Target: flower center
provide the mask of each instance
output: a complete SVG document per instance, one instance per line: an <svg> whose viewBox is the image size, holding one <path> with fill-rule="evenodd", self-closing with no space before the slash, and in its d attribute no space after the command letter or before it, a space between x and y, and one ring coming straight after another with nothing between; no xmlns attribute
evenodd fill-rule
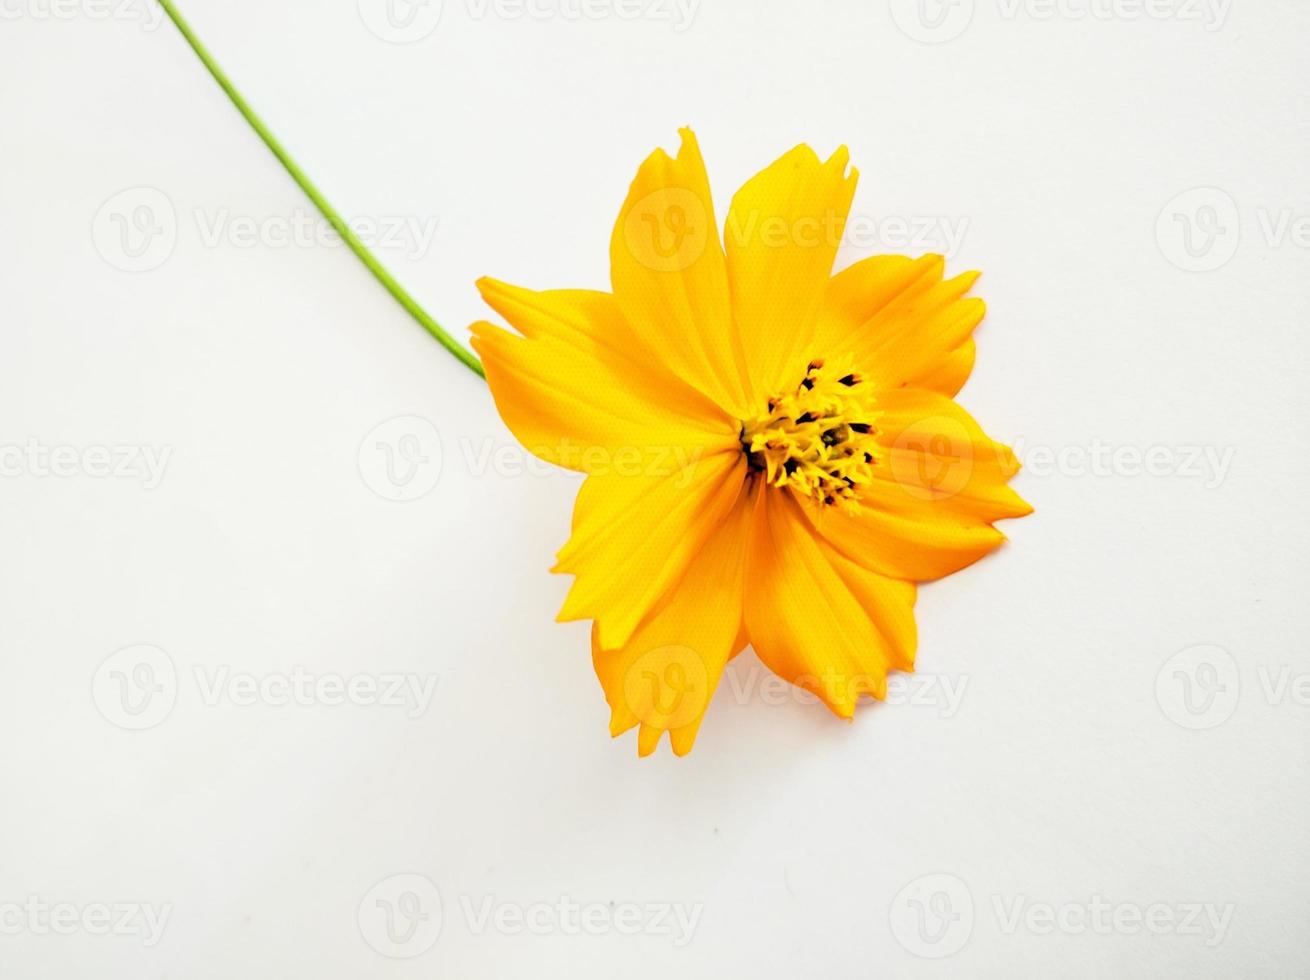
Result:
<svg viewBox="0 0 1310 980"><path fill-rule="evenodd" d="M809 364L805 377L794 391L768 399L768 413L743 423L741 441L751 471L760 473L770 486L790 488L825 505L851 506L858 500L860 489L873 481L873 468L879 463L874 392L846 363L827 364L818 358Z"/></svg>

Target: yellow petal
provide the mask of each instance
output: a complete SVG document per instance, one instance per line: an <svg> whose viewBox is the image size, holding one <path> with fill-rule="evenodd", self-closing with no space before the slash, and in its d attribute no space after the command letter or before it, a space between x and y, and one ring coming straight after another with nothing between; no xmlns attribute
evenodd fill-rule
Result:
<svg viewBox="0 0 1310 980"><path fill-rule="evenodd" d="M872 505L852 513L801 504L815 531L840 551L864 567L881 574L916 581L931 581L953 573L977 561L1004 542L1004 535L990 525L936 518L928 511L908 514L894 512Z"/></svg>
<svg viewBox="0 0 1310 980"><path fill-rule="evenodd" d="M555 571L577 576L559 616L560 621L596 619L599 641L606 650L625 645L640 622L668 593L709 537L734 506L745 482L746 462L737 449L681 463L672 457L664 475L627 476L615 473L587 477L575 504L572 538L561 551Z"/></svg>
<svg viewBox="0 0 1310 980"><path fill-rule="evenodd" d="M900 256L876 256L856 263L830 279L818 318L817 348L826 356L851 353L869 382L880 388L921 387L953 397L972 370L974 350L971 334L986 313L982 299L962 298L977 279L978 273L967 273L943 282L944 259L932 253L915 260Z"/></svg>
<svg viewBox="0 0 1310 980"><path fill-rule="evenodd" d="M891 669L913 669L915 635L913 616L915 587L910 583L878 575L847 559L811 531L790 491L766 491L756 512L755 532L748 570L745 618L752 644L761 660L778 675L819 696L841 717L851 718L860 694L885 698L887 672Z"/></svg>
<svg viewBox="0 0 1310 980"><path fill-rule="evenodd" d="M1030 514L1032 510L1006 483L1019 467L1010 449L989 439L977 424L955 401L933 392L908 388L879 393L878 438L884 452L874 469L875 481L862 489L859 507L853 511L803 504L802 509L811 525L832 545L855 562L878 573L916 581L936 579L971 564L1001 544L1005 537L991 525L993 521Z"/></svg>
<svg viewBox="0 0 1310 980"><path fill-rule="evenodd" d="M636 359L622 350L622 338L631 332L610 295L582 290L535 292L484 279L479 284L485 298L524 336L517 336L486 322L474 324L472 345L482 358L498 411L526 449L557 465L586 472L639 471L676 448L688 453L712 453L737 445L738 424L711 401L670 374L655 359Z"/></svg>
<svg viewBox="0 0 1310 980"><path fill-rule="evenodd" d="M726 256L734 317L750 370L752 405L756 411L771 396L798 384L810 359L814 357L815 321L845 225L858 176L853 167L847 175L848 152L843 146L824 164L809 147L801 144L746 183L733 198L725 227Z"/></svg>
<svg viewBox="0 0 1310 980"><path fill-rule="evenodd" d="M912 505L926 503L938 512L948 512L986 522L1022 516L1033 511L1007 484L1018 471L1019 464L1009 448L988 438L976 421L953 399L923 389L902 388L878 393L878 436L887 453L878 471L883 492L878 499L885 502L893 497Z"/></svg>
<svg viewBox="0 0 1310 980"><path fill-rule="evenodd" d="M639 168L614 229L611 242L611 276L615 298L647 355L660 358L677 374L739 419L746 411L744 358L733 325L723 250L718 235L707 176L695 135L685 128L677 158L670 158L662 149L654 151Z"/></svg>
<svg viewBox="0 0 1310 980"><path fill-rule="evenodd" d="M593 628L593 663L611 709L611 733L615 736L640 725L638 752L643 757L653 751L666 730L676 755L689 753L726 662L746 644L741 634L743 581L752 506L744 493L726 518L714 530L665 601L638 628L624 645L608 651L599 644L599 631Z"/></svg>

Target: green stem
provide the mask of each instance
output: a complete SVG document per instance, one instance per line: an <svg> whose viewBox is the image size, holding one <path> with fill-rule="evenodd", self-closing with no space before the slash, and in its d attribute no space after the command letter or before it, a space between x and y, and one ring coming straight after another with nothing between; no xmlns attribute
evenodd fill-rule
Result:
<svg viewBox="0 0 1310 980"><path fill-rule="evenodd" d="M209 72L244 118L297 184L364 265L401 306L445 348L479 377L486 377L480 361L445 331L394 278L359 239L240 94L192 30L171 0L159 0L160 5Z"/></svg>

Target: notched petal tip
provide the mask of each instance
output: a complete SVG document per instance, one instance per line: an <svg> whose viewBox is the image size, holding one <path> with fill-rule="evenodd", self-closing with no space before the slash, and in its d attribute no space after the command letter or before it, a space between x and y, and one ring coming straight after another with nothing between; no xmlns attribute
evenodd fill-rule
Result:
<svg viewBox="0 0 1310 980"><path fill-rule="evenodd" d="M670 731L670 744L674 754L680 758L687 756L694 746L699 725L692 725Z"/></svg>
<svg viewBox="0 0 1310 980"><path fill-rule="evenodd" d="M662 146L658 146L649 153L642 164L642 169L655 163L662 167L686 164L693 159L699 162L702 169L704 165L697 136L690 127L685 126L678 129L679 141L676 153L672 154ZM633 183L635 187L641 176L640 171Z"/></svg>
<svg viewBox="0 0 1310 980"><path fill-rule="evenodd" d="M859 179L859 169L850 164L850 151L846 145L842 143L832 154L823 166L832 169L841 174L846 181L853 184Z"/></svg>
<svg viewBox="0 0 1310 980"><path fill-rule="evenodd" d="M632 716L615 709L612 713L609 725L609 732L612 739L617 739L631 731L635 728L639 728L637 746L639 758L647 758L654 754L662 740L663 735L668 731L670 748L675 756L679 758L686 757L693 749L700 725L699 721L678 728L668 729L649 725Z"/></svg>
<svg viewBox="0 0 1310 980"><path fill-rule="evenodd" d="M810 692L818 696L833 714L845 721L852 722L863 701L867 699L882 702L886 701L888 690L888 678L891 670L909 673L914 671L912 656L905 667L897 663L889 664L887 670L876 676L863 675L851 678L847 683L846 691L838 691L814 689Z"/></svg>
<svg viewBox="0 0 1310 980"><path fill-rule="evenodd" d="M664 733L664 729L652 727L642 722L638 736L638 754L642 759L654 753Z"/></svg>
<svg viewBox="0 0 1310 980"><path fill-rule="evenodd" d="M482 300L495 309L499 308L496 300L506 298L514 289L510 284L488 275L483 275L474 282Z"/></svg>
<svg viewBox="0 0 1310 980"><path fill-rule="evenodd" d="M948 281L950 285L954 286L962 297L973 287L981 275L981 272L977 270L971 270L958 274Z"/></svg>
<svg viewBox="0 0 1310 980"><path fill-rule="evenodd" d="M638 758L647 758L654 754L667 730L669 737L669 745L674 755L679 758L686 757L693 749L700 722L673 729L666 729L641 723L638 739Z"/></svg>
<svg viewBox="0 0 1310 980"><path fill-rule="evenodd" d="M478 355L485 361L496 343L518 341L522 338L487 320L477 320L469 326L470 335L470 344Z"/></svg>
<svg viewBox="0 0 1310 980"><path fill-rule="evenodd" d="M555 617L555 622L559 624L563 624L580 621L592 618L593 617L584 610L573 608L570 603L569 598L573 593L571 589L562 607ZM553 567L550 571L553 573L559 573Z"/></svg>
<svg viewBox="0 0 1310 980"><path fill-rule="evenodd" d="M615 706L611 712L609 727L611 738L618 738L639 724L639 720L628 711L622 712Z"/></svg>
<svg viewBox="0 0 1310 980"><path fill-rule="evenodd" d="M1005 519L1015 519L1028 516L1035 513L1035 508L1031 503L1016 495L1011 513L1006 515Z"/></svg>
<svg viewBox="0 0 1310 980"><path fill-rule="evenodd" d="M939 281L943 280L946 263L945 257L942 253L932 252L925 252L918 256L915 262L922 266L924 277L931 275L933 279Z"/></svg>
<svg viewBox="0 0 1310 980"><path fill-rule="evenodd" d="M807 143L800 143L774 161L772 166L787 165L798 171L803 169L816 170L838 176L844 181L851 184L858 180L859 170L850 164L850 150L845 144L841 145L825 160Z"/></svg>
<svg viewBox="0 0 1310 980"><path fill-rule="evenodd" d="M824 702L837 717L847 722L853 722L855 711L855 700L836 702L831 702L824 698Z"/></svg>
<svg viewBox="0 0 1310 980"><path fill-rule="evenodd" d="M972 332L985 317L987 310L986 303L981 297L973 296L968 296L957 301L958 311L956 315L961 318L961 322L967 322L973 324L970 328L970 335L966 340L972 339ZM959 350L965 344L961 343L955 350Z"/></svg>
<svg viewBox="0 0 1310 980"><path fill-rule="evenodd" d="M798 169L802 167L823 167L823 162L815 150L807 143L799 143L774 161L773 165L788 164L794 168Z"/></svg>

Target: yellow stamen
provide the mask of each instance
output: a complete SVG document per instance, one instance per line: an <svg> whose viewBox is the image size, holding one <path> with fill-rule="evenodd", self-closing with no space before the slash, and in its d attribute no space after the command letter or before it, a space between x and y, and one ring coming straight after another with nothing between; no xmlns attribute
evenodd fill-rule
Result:
<svg viewBox="0 0 1310 980"><path fill-rule="evenodd" d="M873 468L879 465L880 451L876 438L878 418L873 391L847 363L814 360L794 392L768 399L767 413L742 424L742 444L752 470L761 474L770 486L788 487L825 505L854 506L862 488L873 480Z"/></svg>

